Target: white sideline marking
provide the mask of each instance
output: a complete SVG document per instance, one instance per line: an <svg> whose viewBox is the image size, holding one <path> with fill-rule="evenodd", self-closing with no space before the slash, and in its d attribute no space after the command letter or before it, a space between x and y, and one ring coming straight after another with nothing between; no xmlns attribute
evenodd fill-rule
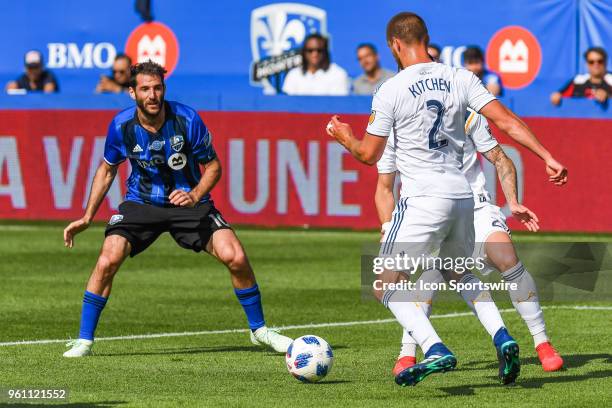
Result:
<svg viewBox="0 0 612 408"><path fill-rule="evenodd" d="M143 339L150 339L172 337L182 337L204 335L244 333L248 333L250 329L225 329L223 330L217 330L185 332L146 334L96 338L96 341L138 340ZM284 330L314 328L331 327L340 327L364 325L383 324L397 322L394 318L388 319L322 323L315 323L299 325L290 325L278 327L278 329ZM63 339L50 339L48 340L30 340L7 342L1 342L0 347L27 345L35 345L61 343L65 343L69 340ZM542 309L590 310L612 310L612 306L588 306L543 306ZM469 316L473 316L471 312L462 312L460 313L454 313L435 315L429 317L433 319L438 319ZM506 313L515 311L515 309L501 309L499 313Z"/></svg>

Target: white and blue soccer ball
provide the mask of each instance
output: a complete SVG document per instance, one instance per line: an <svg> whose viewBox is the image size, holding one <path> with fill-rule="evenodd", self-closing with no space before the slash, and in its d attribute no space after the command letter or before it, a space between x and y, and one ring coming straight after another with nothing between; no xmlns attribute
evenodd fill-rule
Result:
<svg viewBox="0 0 612 408"><path fill-rule="evenodd" d="M319 381L329 373L333 364L333 353L329 344L323 338L313 335L306 335L295 339L289 347L286 354L286 362L289 373L302 382L306 382L310 383Z"/></svg>

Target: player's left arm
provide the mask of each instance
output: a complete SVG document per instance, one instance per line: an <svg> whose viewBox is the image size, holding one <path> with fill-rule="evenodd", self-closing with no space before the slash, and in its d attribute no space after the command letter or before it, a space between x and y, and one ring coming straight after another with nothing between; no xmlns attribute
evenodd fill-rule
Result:
<svg viewBox="0 0 612 408"><path fill-rule="evenodd" d="M202 175L197 185L188 192L178 189L173 191L169 196L170 203L177 206L186 207L193 207L207 194L213 189L220 179L222 174L222 167L212 143L212 136L211 134L199 116L195 114L190 127L191 143L192 152L201 167Z"/></svg>
<svg viewBox="0 0 612 408"><path fill-rule="evenodd" d="M525 123L510 110L497 100L493 100L485 105L479 112L494 123L498 128L510 136L514 140L534 153L546 162L546 170L549 176L549 181L559 186L564 185L567 181L567 168L553 158L552 154L543 146Z"/></svg>
<svg viewBox="0 0 612 408"><path fill-rule="evenodd" d="M186 207L193 207L207 194L213 189L220 179L222 174L222 168L220 160L216 157L213 159L205 163L200 163L202 171L202 176L196 186L188 192L177 189L172 192L169 197L170 203L177 206Z"/></svg>
<svg viewBox="0 0 612 408"><path fill-rule="evenodd" d="M488 151L483 153L484 157L495 166L502 189L509 207L513 215L531 231L536 232L539 228L537 215L526 207L519 203L517 188L517 176L516 169L513 162L508 157L499 144Z"/></svg>

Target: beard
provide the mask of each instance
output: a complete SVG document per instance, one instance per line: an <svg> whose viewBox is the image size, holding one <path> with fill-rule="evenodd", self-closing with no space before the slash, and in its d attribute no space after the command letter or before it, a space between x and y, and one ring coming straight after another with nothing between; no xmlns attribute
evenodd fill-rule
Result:
<svg viewBox="0 0 612 408"><path fill-rule="evenodd" d="M162 111L163 106L164 102L164 96L162 95L159 99L158 103L156 104L157 110L151 110L151 105L147 106L146 100L142 99L136 99L136 103L138 107L145 117L149 119L154 119L159 116Z"/></svg>

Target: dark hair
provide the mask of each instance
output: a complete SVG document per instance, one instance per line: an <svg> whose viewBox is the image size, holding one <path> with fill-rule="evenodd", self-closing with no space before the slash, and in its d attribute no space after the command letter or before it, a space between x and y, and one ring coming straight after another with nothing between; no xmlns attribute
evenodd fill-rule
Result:
<svg viewBox="0 0 612 408"><path fill-rule="evenodd" d="M388 43L391 43L392 38L397 38L407 44L410 44L423 42L428 45L429 41L429 37L427 28L425 22L421 17L414 13L408 12L402 12L393 16L387 25L386 35Z"/></svg>
<svg viewBox="0 0 612 408"><path fill-rule="evenodd" d="M302 72L306 73L308 66L308 61L306 57L306 44L312 39L316 39L322 42L322 46L323 50L322 52L323 58L321 62L321 67L324 71L328 71L331 61L331 59L328 48L328 39L322 35L318 33L314 33L307 36L304 40L303 45L301 50L302 62Z"/></svg>
<svg viewBox="0 0 612 408"><path fill-rule="evenodd" d="M607 63L607 57L608 59L607 53L603 47L596 46L588 48L584 54L585 61L586 60L589 53L594 52L600 54L602 57L604 61L604 65L608 64Z"/></svg>
<svg viewBox="0 0 612 408"><path fill-rule="evenodd" d="M371 50L374 54L378 54L377 49L372 43L361 43L357 46L357 50L361 49L362 48L367 48Z"/></svg>
<svg viewBox="0 0 612 408"><path fill-rule="evenodd" d="M480 61L484 61L484 56L483 52L481 48L477 46L468 46L465 50L463 54L463 58L464 62Z"/></svg>
<svg viewBox="0 0 612 408"><path fill-rule="evenodd" d="M160 65L156 63L149 59L148 61L142 63L138 63L132 66L131 67L131 74L130 87L135 88L136 86L136 78L138 74L142 74L160 77L162 84L164 84L164 76L167 71Z"/></svg>
<svg viewBox="0 0 612 408"><path fill-rule="evenodd" d="M114 61L117 61L121 59L126 59L128 63L131 67L132 63L132 61L131 57L124 53L119 53L115 56Z"/></svg>

